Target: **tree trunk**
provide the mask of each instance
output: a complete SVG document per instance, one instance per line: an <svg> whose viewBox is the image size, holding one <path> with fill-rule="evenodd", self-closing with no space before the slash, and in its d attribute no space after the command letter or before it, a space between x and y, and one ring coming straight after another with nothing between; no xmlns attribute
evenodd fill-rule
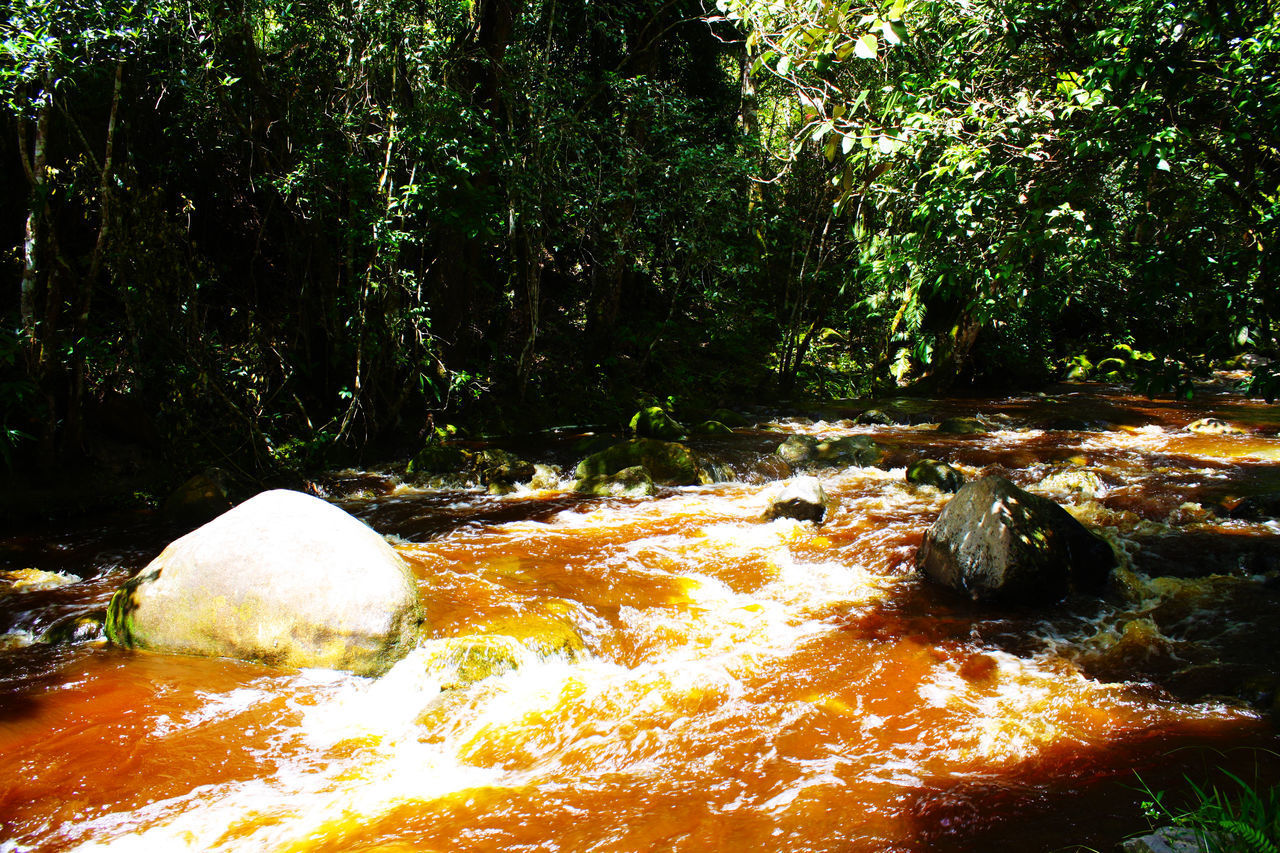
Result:
<svg viewBox="0 0 1280 853"><path fill-rule="evenodd" d="M93 296L102 267L106 247L110 238L113 212L112 207L112 180L114 172L116 134L123 75L123 62L117 62L111 104L106 132L105 151L101 166L100 187L100 215L99 228L88 271L80 283L77 291L71 338L74 348L70 394L67 404L66 432L64 438L64 447L73 451L81 449L83 444L83 404L86 368L86 360L82 342L86 339Z"/></svg>

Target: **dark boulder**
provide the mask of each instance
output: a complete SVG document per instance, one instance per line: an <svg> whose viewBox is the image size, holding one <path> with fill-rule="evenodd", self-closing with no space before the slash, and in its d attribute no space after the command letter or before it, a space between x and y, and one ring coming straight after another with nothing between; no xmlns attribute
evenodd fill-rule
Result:
<svg viewBox="0 0 1280 853"><path fill-rule="evenodd" d="M869 409L856 416L853 420L854 424L861 425L865 425L888 426L897 423L890 415L883 411L875 409Z"/></svg>
<svg viewBox="0 0 1280 853"><path fill-rule="evenodd" d="M979 601L1012 604L1051 604L1063 600L1071 591L1099 591L1117 560L1108 543L1093 534L1056 503L1025 491L998 477L987 477L965 485L943 509L934 525L926 533L917 555L917 569L929 579Z"/></svg>
<svg viewBox="0 0 1280 853"><path fill-rule="evenodd" d="M1229 516L1234 519L1249 520L1259 520L1271 518L1280 518L1280 492L1269 493L1249 496L1234 502L1226 508Z"/></svg>

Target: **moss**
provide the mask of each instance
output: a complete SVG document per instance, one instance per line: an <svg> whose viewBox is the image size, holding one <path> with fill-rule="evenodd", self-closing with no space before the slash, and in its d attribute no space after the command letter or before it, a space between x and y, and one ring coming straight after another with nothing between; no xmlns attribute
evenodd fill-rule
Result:
<svg viewBox="0 0 1280 853"><path fill-rule="evenodd" d="M411 474L445 474L459 471L468 466L470 456L466 451L453 446L432 444L425 447L407 464L406 473Z"/></svg>
<svg viewBox="0 0 1280 853"><path fill-rule="evenodd" d="M629 428L637 436L673 441L685 437L686 432L682 426L672 418L665 410L657 406L649 406L638 411L630 421Z"/></svg>
<svg viewBox="0 0 1280 853"><path fill-rule="evenodd" d="M627 468L642 466L656 483L667 485L690 485L710 482L710 478L703 469L694 453L687 447L679 443L641 438L616 444L583 460L576 468L575 475L579 480L615 474Z"/></svg>

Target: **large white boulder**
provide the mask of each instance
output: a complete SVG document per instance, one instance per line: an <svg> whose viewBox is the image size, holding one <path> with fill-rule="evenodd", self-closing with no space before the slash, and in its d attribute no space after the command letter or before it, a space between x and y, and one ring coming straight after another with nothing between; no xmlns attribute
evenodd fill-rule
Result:
<svg viewBox="0 0 1280 853"><path fill-rule="evenodd" d="M277 490L260 494L177 540L116 592L108 608L107 633L116 644L170 653L228 657L283 667L321 667L374 676L387 670L416 644L422 619L415 581L406 564L378 533L337 507L300 492Z"/></svg>

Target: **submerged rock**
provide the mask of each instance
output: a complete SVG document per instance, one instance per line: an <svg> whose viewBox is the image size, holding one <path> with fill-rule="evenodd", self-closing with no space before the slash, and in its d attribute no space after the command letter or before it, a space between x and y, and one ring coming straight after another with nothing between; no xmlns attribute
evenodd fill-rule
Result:
<svg viewBox="0 0 1280 853"><path fill-rule="evenodd" d="M1101 495L1105 490L1105 486L1100 477L1091 471L1079 469L1066 469L1050 474L1040 481L1039 486L1047 491L1077 493L1087 497L1095 497Z"/></svg>
<svg viewBox="0 0 1280 853"><path fill-rule="evenodd" d="M277 490L262 493L176 541L116 592L108 608L107 633L119 645L170 653L229 657L276 666L332 668L369 676L384 672L416 644L421 617L416 583L405 563L380 535L339 508L300 492Z"/></svg>
<svg viewBox="0 0 1280 853"><path fill-rule="evenodd" d="M1246 433L1245 429L1216 418L1206 417L1192 422L1185 427L1186 431L1197 434L1210 435L1241 435Z"/></svg>
<svg viewBox="0 0 1280 853"><path fill-rule="evenodd" d="M965 479L963 474L948 464L934 459L923 459L915 462L907 469L905 477L907 481L919 485L931 486L945 492L955 493L965 484Z"/></svg>
<svg viewBox="0 0 1280 853"><path fill-rule="evenodd" d="M585 650L585 643L576 628L567 622L553 617L537 614L525 614L491 620L479 626L470 634L437 642L429 656L428 667L451 670L452 679L441 685L444 690L459 689L482 680L517 670L532 662L558 657L571 662L577 661Z"/></svg>
<svg viewBox="0 0 1280 853"><path fill-rule="evenodd" d="M686 434L685 428L677 422L663 409L657 406L649 406L638 411L630 421L629 428L637 436L673 441L684 438Z"/></svg>
<svg viewBox="0 0 1280 853"><path fill-rule="evenodd" d="M927 578L976 600L1015 604L1052 604L1064 599L1072 590L1095 591L1102 586L1117 560L1109 545L1089 531L1056 503L1025 491L998 477L987 477L965 485L943 509L934 525L926 533L917 555L917 567Z"/></svg>
<svg viewBox="0 0 1280 853"><path fill-rule="evenodd" d="M604 450L587 457L576 467L575 474L579 480L615 474L627 468L639 466L646 470L654 483L673 486L704 484L712 481L693 451L682 444L654 439L640 438L615 444Z"/></svg>
<svg viewBox="0 0 1280 853"><path fill-rule="evenodd" d="M52 572L29 568L0 572L0 594L8 592L30 592L57 588L68 585L77 581L76 577L68 574Z"/></svg>
<svg viewBox="0 0 1280 853"><path fill-rule="evenodd" d="M886 426L893 425L897 422L890 415L883 411L875 409L870 409L862 412L853 419L854 424L861 425L867 425Z"/></svg>
<svg viewBox="0 0 1280 853"><path fill-rule="evenodd" d="M781 518L790 518L802 521L812 521L819 524L824 520L832 502L816 477L799 477L786 482L779 493L771 499L770 503L764 514L766 521Z"/></svg>

